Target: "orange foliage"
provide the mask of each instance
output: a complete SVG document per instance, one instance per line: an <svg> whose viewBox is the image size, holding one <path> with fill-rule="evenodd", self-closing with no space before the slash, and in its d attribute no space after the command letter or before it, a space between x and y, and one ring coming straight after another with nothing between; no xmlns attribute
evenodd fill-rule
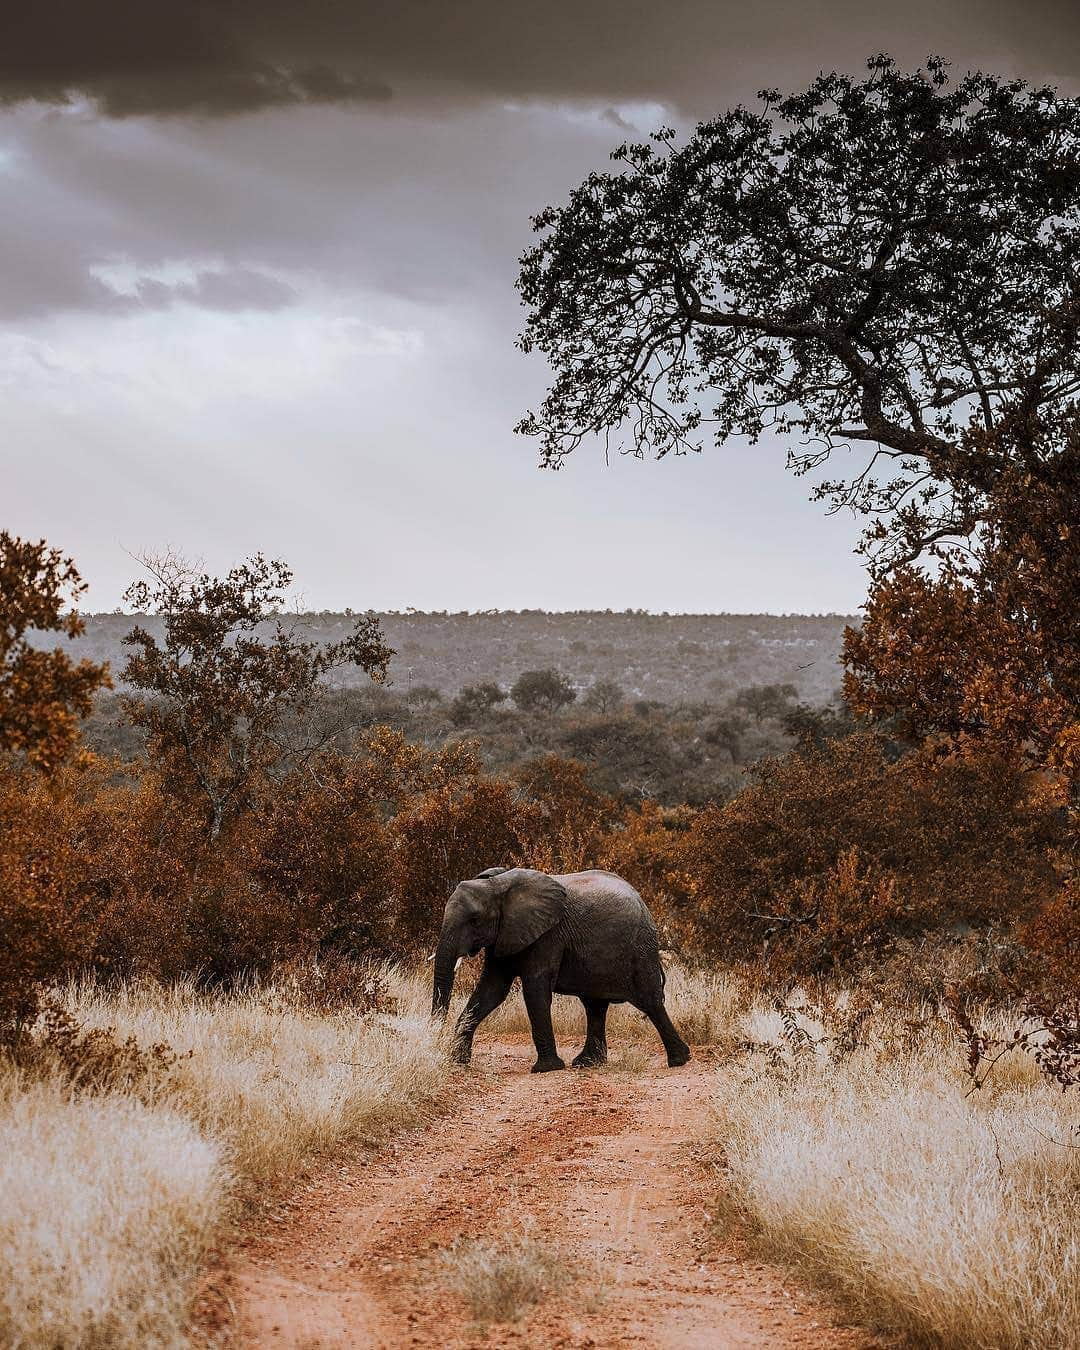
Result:
<svg viewBox="0 0 1080 1350"><path fill-rule="evenodd" d="M975 736L1009 752L1019 749L1060 771L1069 787L1080 783L1080 525L1076 519L1080 493L1080 443L1075 440L1045 463L1033 462L1001 476L989 498L984 533L971 554L951 553L935 579L907 567L877 581L871 591L862 628L846 632L844 694L854 712L872 717L900 716L915 738L938 732L952 738Z"/></svg>
<svg viewBox="0 0 1080 1350"><path fill-rule="evenodd" d="M406 949L434 940L447 898L460 880L474 876L489 866L512 865L521 861L521 829L523 808L511 783L479 775L424 792L404 805L390 826L395 845L396 911L401 944Z"/></svg>
<svg viewBox="0 0 1080 1350"><path fill-rule="evenodd" d="M702 950L719 957L760 957L767 949L770 972L778 977L853 968L881 956L894 940L956 925L1019 922L1058 893L1052 850L1065 829L1053 794L1024 774L1016 758L992 752L943 755L927 749L890 763L878 738L864 733L761 763L756 781L724 806L706 806L687 835L685 857L692 898L691 927Z"/></svg>
<svg viewBox="0 0 1080 1350"><path fill-rule="evenodd" d="M1022 939L1034 962L1033 982L1036 986L1036 996L1040 1002L1053 1006L1065 1000L1080 1001L1080 888L1073 878L1023 929Z"/></svg>
<svg viewBox="0 0 1080 1350"><path fill-rule="evenodd" d="M603 839L619 817L618 804L614 798L591 785L584 765L578 761L548 754L527 762L514 775L531 810L523 809L518 827L521 840L517 854L530 865L553 874L595 867L603 848Z"/></svg>
<svg viewBox="0 0 1080 1350"><path fill-rule="evenodd" d="M89 897L82 886L78 859L69 840L53 834L51 800L42 783L11 764L0 767L0 818L4 823L0 838L0 1041L8 1040L37 1015L41 986L59 977L85 952L88 938L86 915Z"/></svg>
<svg viewBox="0 0 1080 1350"><path fill-rule="evenodd" d="M760 764L747 788L723 806L662 808L648 801L629 808L594 786L584 765L551 754L531 760L509 780L485 774L473 743L420 747L389 728L373 728L346 753L282 738L317 693L325 658L281 628L268 644L253 635L278 575L260 559L221 582L180 580L165 648L140 635L133 667L164 700L150 718L150 761L138 767L71 754L76 717L104 672L19 654L29 623L79 630L58 608L61 590L79 587L77 573L59 555L0 536L7 608L0 700L7 753L0 764L0 1037L10 1038L38 1013L49 985L79 970L228 981L286 962L296 971L314 957L339 971L343 989L368 957L420 952L433 942L446 898L460 880L493 865L528 865L555 872L602 866L626 876L655 908L666 943L711 958L761 960L775 981L864 968L903 941L970 925L1008 929L1025 943L1045 989L1078 992L1080 909L1061 862L1069 829L1060 783L1080 766L1073 616L1055 598L1074 562L1075 541L1051 494L1020 532L1003 519L989 532L982 572L947 566L936 581L904 569L875 588L862 632L848 635L849 693L863 713L902 715L924 746L897 761L871 733L826 741ZM346 655L378 673L374 635L357 633ZM203 636L205 671L190 672L179 648L193 629ZM278 709L255 728L242 709L262 691ZM35 671L55 676L28 694ZM1031 774L1033 754L1053 771Z"/></svg>
<svg viewBox="0 0 1080 1350"><path fill-rule="evenodd" d="M30 645L26 635L33 630L57 633L70 638L84 633L84 624L73 607L65 612L65 603L72 606L86 589L72 560L41 541L31 544L0 530L0 753L16 753L41 770L51 771L72 752L79 739L79 720L90 713L94 691L109 684L108 667L85 660L75 663L62 649L43 650Z"/></svg>
<svg viewBox="0 0 1080 1350"><path fill-rule="evenodd" d="M688 806L668 808L646 800L635 808L626 811L620 824L603 839L599 855L600 865L626 878L645 897L658 921L664 946L681 948L693 942L693 926L691 915L692 876L688 870L687 845L688 834L698 817L698 811Z"/></svg>

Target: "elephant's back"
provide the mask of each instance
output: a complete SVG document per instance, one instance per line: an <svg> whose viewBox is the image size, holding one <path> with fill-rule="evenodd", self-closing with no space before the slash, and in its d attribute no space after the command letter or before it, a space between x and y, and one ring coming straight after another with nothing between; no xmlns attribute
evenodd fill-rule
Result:
<svg viewBox="0 0 1080 1350"><path fill-rule="evenodd" d="M574 898L580 908L588 910L602 910L614 916L623 916L630 920L638 921L643 918L651 925L655 926L651 915L641 896L629 882L615 874L597 869L558 876L554 877Z"/></svg>
<svg viewBox="0 0 1080 1350"><path fill-rule="evenodd" d="M592 871L588 872L570 872L555 878L572 897L575 913L608 935L618 929L632 929L639 939L648 942L649 934L656 935L656 924L643 899L625 879L613 872Z"/></svg>

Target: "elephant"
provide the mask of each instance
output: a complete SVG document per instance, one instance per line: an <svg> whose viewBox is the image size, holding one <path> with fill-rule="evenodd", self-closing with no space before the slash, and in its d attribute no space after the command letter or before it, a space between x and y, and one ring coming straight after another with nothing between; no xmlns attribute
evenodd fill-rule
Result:
<svg viewBox="0 0 1080 1350"><path fill-rule="evenodd" d="M586 1041L573 1063L576 1068L602 1064L607 1058L606 1017L609 1003L628 1002L646 1014L660 1035L671 1068L687 1063L691 1051L671 1021L664 1006L664 982L656 923L637 891L624 879L602 870L554 875L523 867L497 868L458 884L446 905L434 966L433 1016L446 1017L458 960L485 951L483 971L455 1027L452 1054L457 1063L470 1063L474 1033L479 1023L504 1001L516 976L520 977L537 1056L532 1072L542 1073L566 1068L556 1049L551 1016L552 993L575 995L584 1004L587 1020Z"/></svg>

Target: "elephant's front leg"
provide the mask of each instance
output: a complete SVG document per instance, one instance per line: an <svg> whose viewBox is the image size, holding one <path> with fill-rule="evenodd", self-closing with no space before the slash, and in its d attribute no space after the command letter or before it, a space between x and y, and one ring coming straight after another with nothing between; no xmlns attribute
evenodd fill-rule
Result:
<svg viewBox="0 0 1080 1350"><path fill-rule="evenodd" d="M564 1069L565 1065L558 1055L553 1031L551 1011L552 986L549 977L540 976L523 979L523 993L537 1054L537 1061L532 1070L533 1074Z"/></svg>
<svg viewBox="0 0 1080 1350"><path fill-rule="evenodd" d="M486 964L477 985L468 999L455 1028L451 1057L457 1063L468 1064L471 1060L474 1033L478 1024L505 1000L514 978L513 973Z"/></svg>

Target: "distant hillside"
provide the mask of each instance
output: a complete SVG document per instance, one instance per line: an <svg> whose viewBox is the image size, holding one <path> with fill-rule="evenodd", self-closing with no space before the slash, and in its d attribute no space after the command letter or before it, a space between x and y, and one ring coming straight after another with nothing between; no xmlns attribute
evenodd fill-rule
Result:
<svg viewBox="0 0 1080 1350"><path fill-rule="evenodd" d="M586 611L566 613L496 611L481 613L388 613L378 615L387 639L397 652L391 668L392 688L402 696L418 685L433 686L449 696L466 684L489 680L508 686L524 670L556 666L582 690L598 679L613 679L632 697L666 702L715 700L751 684L791 682L802 700L813 704L825 702L840 684L839 653L843 629L858 619L840 615L658 615L641 612ZM70 644L74 654L109 660L117 673L126 659L121 639L137 621L156 629L160 620L115 613L88 615L86 636ZM329 640L340 636L350 623L349 614L310 613L297 620L311 638ZM362 675L342 671L340 684L364 683Z"/></svg>

